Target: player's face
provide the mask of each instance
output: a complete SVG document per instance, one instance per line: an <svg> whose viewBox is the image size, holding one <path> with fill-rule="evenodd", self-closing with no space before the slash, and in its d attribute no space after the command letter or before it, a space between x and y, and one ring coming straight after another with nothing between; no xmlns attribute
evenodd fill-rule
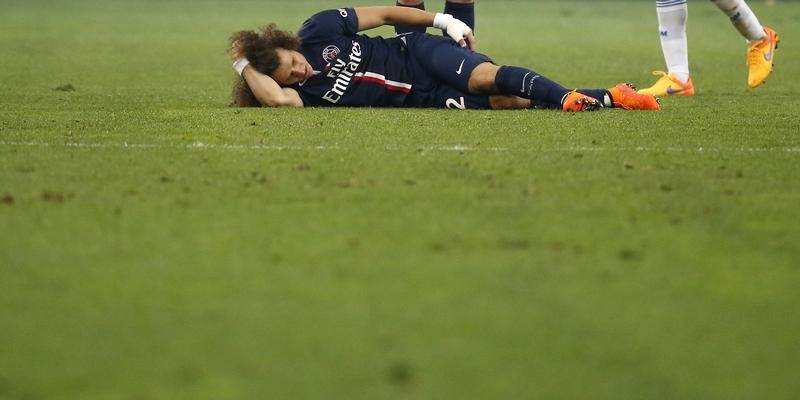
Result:
<svg viewBox="0 0 800 400"><path fill-rule="evenodd" d="M284 49L276 49L279 60L279 65L275 71L270 75L280 86L289 86L307 79L313 76L313 69L304 56L300 53L296 51Z"/></svg>

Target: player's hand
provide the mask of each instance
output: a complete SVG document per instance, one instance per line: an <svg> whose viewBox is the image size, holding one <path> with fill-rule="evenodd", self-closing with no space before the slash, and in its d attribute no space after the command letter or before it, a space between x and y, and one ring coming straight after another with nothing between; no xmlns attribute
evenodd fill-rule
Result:
<svg viewBox="0 0 800 400"><path fill-rule="evenodd" d="M464 42L467 48L474 50L476 49L476 43L477 45L476 39L472 31L468 33L464 40Z"/></svg>
<svg viewBox="0 0 800 400"><path fill-rule="evenodd" d="M232 61L235 61L241 58L245 57L240 41L236 41L232 42L228 52L230 57L231 57Z"/></svg>
<svg viewBox="0 0 800 400"><path fill-rule="evenodd" d="M459 20L454 18L448 25L446 31L447 34L462 47L466 47L471 48L470 41L474 43L475 39L471 29L466 24Z"/></svg>
<svg viewBox="0 0 800 400"><path fill-rule="evenodd" d="M455 41L462 47L474 48L475 42L474 35L472 35L472 29L463 22L448 14L442 14L438 13L435 17L433 25L436 28L442 29Z"/></svg>

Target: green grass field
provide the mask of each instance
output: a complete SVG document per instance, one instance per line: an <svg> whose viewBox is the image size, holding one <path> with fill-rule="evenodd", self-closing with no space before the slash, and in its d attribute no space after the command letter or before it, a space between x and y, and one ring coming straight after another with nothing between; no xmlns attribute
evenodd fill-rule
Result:
<svg viewBox="0 0 800 400"><path fill-rule="evenodd" d="M356 4L315 1L240 1L4 0L0 20L0 400L93 399L797 399L800 394L800 290L800 3L750 1L763 23L776 27L782 37L775 73L764 87L747 92L743 40L711 2L690 1L690 52L697 97L662 100L663 112L472 111L387 109L234 109L226 106L234 75L225 51L229 33L273 21L292 30L317 9ZM498 62L528 66L570 86L608 86L623 81L650 85L652 69L663 69L653 1L478 1L478 46ZM428 0L429 10L438 11L440 1Z"/></svg>

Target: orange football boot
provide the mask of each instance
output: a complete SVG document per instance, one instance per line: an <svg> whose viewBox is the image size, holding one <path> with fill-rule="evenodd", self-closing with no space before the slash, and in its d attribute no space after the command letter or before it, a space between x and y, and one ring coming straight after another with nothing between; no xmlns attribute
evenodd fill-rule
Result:
<svg viewBox="0 0 800 400"><path fill-rule="evenodd" d="M562 101L562 110L575 112L586 111L593 111L597 110L601 107L601 103L596 99L573 90L566 95Z"/></svg>
<svg viewBox="0 0 800 400"><path fill-rule="evenodd" d="M621 83L612 88L608 89L612 102L614 108L621 108L627 110L650 110L655 111L660 110L660 105L658 100L655 96L648 94L644 94L640 92L636 92L635 88L631 84L625 83Z"/></svg>

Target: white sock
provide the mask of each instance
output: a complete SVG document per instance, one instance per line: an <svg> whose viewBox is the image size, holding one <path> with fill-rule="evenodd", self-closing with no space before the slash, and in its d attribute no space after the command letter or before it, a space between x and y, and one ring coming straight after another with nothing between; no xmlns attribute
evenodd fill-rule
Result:
<svg viewBox="0 0 800 400"><path fill-rule="evenodd" d="M762 26L753 12L744 0L713 0L717 7L725 13L739 32L743 36L750 42L762 40L766 37Z"/></svg>
<svg viewBox="0 0 800 400"><path fill-rule="evenodd" d="M683 82L687 82L689 78L688 49L686 30L688 15L688 9L686 1L664 0L656 0L656 9L658 17L659 29L662 51L668 68L668 72Z"/></svg>

